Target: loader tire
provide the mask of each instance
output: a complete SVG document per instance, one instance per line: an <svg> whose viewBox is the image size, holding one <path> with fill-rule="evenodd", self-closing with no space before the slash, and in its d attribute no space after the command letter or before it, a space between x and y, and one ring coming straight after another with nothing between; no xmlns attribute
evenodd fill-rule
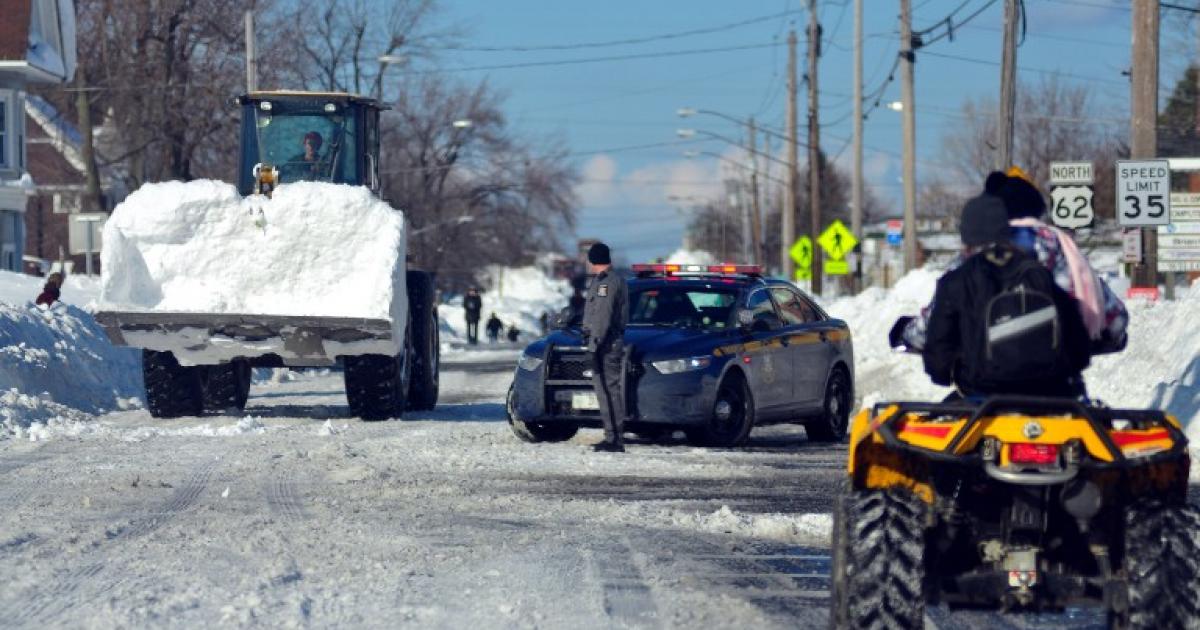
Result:
<svg viewBox="0 0 1200 630"><path fill-rule="evenodd" d="M1110 626L1114 628L1147 629L1179 628L1200 629L1200 544L1195 537L1200 530L1200 513L1194 505L1174 504L1153 499L1140 501L1126 511L1125 569L1128 581L1128 610L1124 614L1110 613Z"/></svg>
<svg viewBox="0 0 1200 630"><path fill-rule="evenodd" d="M403 363L404 353L397 357L381 355L344 356L344 379L347 399L352 414L364 420L372 421L393 418L401 418L405 405L405 396L406 384L403 377Z"/></svg>
<svg viewBox="0 0 1200 630"><path fill-rule="evenodd" d="M440 344L439 325L435 300L435 287L433 275L423 271L408 271L406 277L410 309L410 323L413 328L411 337L413 349L411 382L407 396L408 408L416 410L430 410L435 407L439 396Z"/></svg>
<svg viewBox="0 0 1200 630"><path fill-rule="evenodd" d="M845 580L847 587L843 596L848 599L848 627L860 630L876 630L923 627L925 608L925 546L924 525L927 506L918 498L904 489L852 491L845 500L847 521L846 560Z"/></svg>
<svg viewBox="0 0 1200 630"><path fill-rule="evenodd" d="M246 407L251 381L252 369L248 361L241 359L235 359L229 363L209 366L205 366L203 376L203 404L205 411L214 412L234 411L240 413Z"/></svg>
<svg viewBox="0 0 1200 630"><path fill-rule="evenodd" d="M147 350L143 350L142 357L143 378L146 392L147 407L153 418L174 418L184 416L200 416L203 412L203 393L201 367L185 367L180 365L172 353Z"/></svg>

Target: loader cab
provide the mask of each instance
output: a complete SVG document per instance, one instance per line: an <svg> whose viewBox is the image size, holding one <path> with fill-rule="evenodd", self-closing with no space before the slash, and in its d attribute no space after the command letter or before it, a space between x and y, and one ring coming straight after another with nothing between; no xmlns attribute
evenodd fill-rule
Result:
<svg viewBox="0 0 1200 630"><path fill-rule="evenodd" d="M386 108L375 100L342 93L280 92L254 92L235 99L242 111L241 148L238 170L238 190L244 196L255 191L255 165L269 165L275 168L279 183L285 184L300 181L318 181L367 187L378 196L380 188L379 157L380 150L379 127L380 111Z"/></svg>

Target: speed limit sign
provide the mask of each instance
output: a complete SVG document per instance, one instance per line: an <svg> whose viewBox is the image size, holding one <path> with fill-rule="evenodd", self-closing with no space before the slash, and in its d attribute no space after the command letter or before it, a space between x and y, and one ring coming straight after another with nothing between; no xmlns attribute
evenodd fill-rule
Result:
<svg viewBox="0 0 1200 630"><path fill-rule="evenodd" d="M1088 186L1062 186L1051 189L1051 219L1056 226L1071 229L1078 229L1091 225L1095 216L1093 205L1093 190Z"/></svg>
<svg viewBox="0 0 1200 630"><path fill-rule="evenodd" d="M1117 160L1116 165L1117 174L1116 199L1117 204L1116 212L1119 224L1124 227L1144 227L1170 224L1170 170L1169 161L1165 160Z"/></svg>

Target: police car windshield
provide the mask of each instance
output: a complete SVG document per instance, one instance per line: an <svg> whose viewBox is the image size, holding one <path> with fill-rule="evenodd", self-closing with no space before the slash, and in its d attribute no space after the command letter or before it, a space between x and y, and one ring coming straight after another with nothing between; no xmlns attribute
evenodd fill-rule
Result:
<svg viewBox="0 0 1200 630"><path fill-rule="evenodd" d="M699 328L707 330L721 330L733 326L734 306L738 294L733 290L702 287L682 287L660 286L631 292L631 310L628 324L632 326L658 326Z"/></svg>

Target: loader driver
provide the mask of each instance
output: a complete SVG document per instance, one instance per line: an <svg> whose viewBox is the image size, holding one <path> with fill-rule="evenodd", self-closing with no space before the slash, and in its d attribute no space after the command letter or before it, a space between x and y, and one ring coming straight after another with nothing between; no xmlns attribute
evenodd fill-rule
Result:
<svg viewBox="0 0 1200 630"><path fill-rule="evenodd" d="M325 163L320 157L320 151L323 144L323 137L316 131L308 131L302 138L303 152L290 159L280 171L284 181L311 181L318 180L326 169Z"/></svg>
<svg viewBox="0 0 1200 630"><path fill-rule="evenodd" d="M604 440L593 447L598 452L623 452L623 428L625 417L624 380L624 350L623 337L628 317L628 291L625 279L612 270L609 246L597 242L588 250L589 269L595 275L588 289L582 326L585 341L593 359L592 381L597 397L605 435Z"/></svg>

